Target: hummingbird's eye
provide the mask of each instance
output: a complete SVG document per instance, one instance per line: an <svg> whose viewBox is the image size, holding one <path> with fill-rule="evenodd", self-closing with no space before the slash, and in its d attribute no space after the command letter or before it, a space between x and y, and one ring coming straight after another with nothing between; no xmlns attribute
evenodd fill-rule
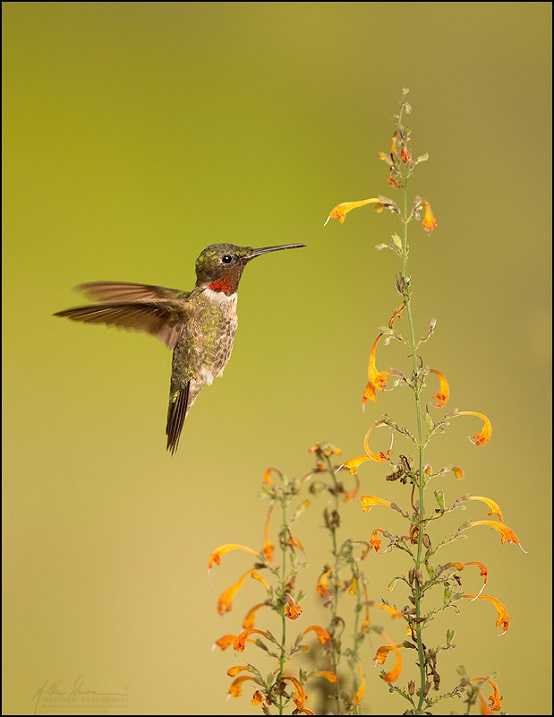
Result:
<svg viewBox="0 0 554 717"><path fill-rule="evenodd" d="M233 258L231 255L224 255L222 258L222 262L228 264L232 262Z"/></svg>

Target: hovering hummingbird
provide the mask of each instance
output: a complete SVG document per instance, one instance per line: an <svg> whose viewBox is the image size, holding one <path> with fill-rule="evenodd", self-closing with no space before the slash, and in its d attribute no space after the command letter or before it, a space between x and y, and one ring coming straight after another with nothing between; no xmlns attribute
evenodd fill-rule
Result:
<svg viewBox="0 0 554 717"><path fill-rule="evenodd" d="M102 281L82 284L77 287L88 297L101 303L59 311L53 315L87 323L98 323L147 332L163 341L173 352L172 369L166 430L167 448L172 454L176 451L187 411L204 385L210 385L214 378L222 374L231 354L238 323L236 307L238 286L246 264L256 257L276 251L304 247L304 244L289 244L260 248L242 247L231 244L213 244L205 248L196 260L196 286L191 292L151 285Z"/></svg>

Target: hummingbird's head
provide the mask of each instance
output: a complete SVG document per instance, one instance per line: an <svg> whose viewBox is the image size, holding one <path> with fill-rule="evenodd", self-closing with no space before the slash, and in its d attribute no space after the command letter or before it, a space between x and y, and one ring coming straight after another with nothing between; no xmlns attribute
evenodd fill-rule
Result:
<svg viewBox="0 0 554 717"><path fill-rule="evenodd" d="M247 263L258 256L280 250L304 247L304 244L288 244L261 248L243 247L231 244L214 244L206 247L198 257L196 263L197 286L210 289L217 292L223 292L228 295L234 294L237 290L243 270Z"/></svg>

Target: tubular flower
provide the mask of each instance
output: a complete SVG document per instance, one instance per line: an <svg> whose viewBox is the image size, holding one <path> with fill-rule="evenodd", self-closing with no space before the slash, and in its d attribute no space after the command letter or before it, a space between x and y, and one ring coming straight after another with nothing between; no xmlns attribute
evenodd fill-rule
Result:
<svg viewBox="0 0 554 717"><path fill-rule="evenodd" d="M386 371L378 371L376 364L376 354L378 346L383 334L379 333L373 343L370 350L368 362L368 381L362 397L362 403L364 407L368 400L376 401L376 391L383 391L391 374Z"/></svg>
<svg viewBox="0 0 554 717"><path fill-rule="evenodd" d="M382 506L388 508L390 508L392 504L391 501L375 496L362 496L360 500L362 505L362 511L367 512L376 506Z"/></svg>
<svg viewBox="0 0 554 717"><path fill-rule="evenodd" d="M298 679L292 676L283 675L281 679L282 682L290 682L293 688L294 693L293 698L294 703L297 709L298 710L307 714L314 714L311 710L309 712L305 712L305 703L307 699L307 696L302 685Z"/></svg>
<svg viewBox="0 0 554 717"><path fill-rule="evenodd" d="M362 455L348 460L340 466L340 469L347 469L352 476L357 476L359 467L364 463L370 460L367 455Z"/></svg>
<svg viewBox="0 0 554 717"><path fill-rule="evenodd" d="M358 705L360 704L365 694L366 688L366 682L365 675L360 665L358 668L360 681L359 680L359 685L353 697L353 704Z"/></svg>
<svg viewBox="0 0 554 717"><path fill-rule="evenodd" d="M423 200L422 204L424 212L423 214L422 225L423 229L428 233L430 233L436 229L438 225L437 219L434 215L430 204L427 200Z"/></svg>
<svg viewBox="0 0 554 717"><path fill-rule="evenodd" d="M389 447L386 451L382 451L376 452L371 449L369 442L370 437L373 431L377 428L386 427L387 424L381 421L377 421L370 426L363 439L363 447L366 454L372 461L379 463L384 463L390 460L394 437L394 434L391 430L391 439Z"/></svg>
<svg viewBox="0 0 554 717"><path fill-rule="evenodd" d="M490 516L496 516L500 522L504 522L504 518L501 510L499 506L495 501L490 498L481 496L467 496L466 500L478 501L486 504L491 511L487 514Z"/></svg>
<svg viewBox="0 0 554 717"><path fill-rule="evenodd" d="M484 413L473 411L459 411L455 414L458 416L474 416L479 418L482 420L483 424L481 431L480 431L469 438L474 445L479 446L489 442L492 434L492 424L489 418Z"/></svg>
<svg viewBox="0 0 554 717"><path fill-rule="evenodd" d="M480 706L480 711L481 715L488 715L493 714L492 710L491 710L486 701L483 697L480 690L478 691L478 695Z"/></svg>
<svg viewBox="0 0 554 717"><path fill-rule="evenodd" d="M522 546L518 537L514 531L502 522L491 520L480 520L478 521L474 521L469 524L469 527L473 527L482 525L494 529L500 534L501 542L503 544L509 543L516 544L524 553L528 552Z"/></svg>
<svg viewBox="0 0 554 717"><path fill-rule="evenodd" d="M389 684L395 682L399 677L402 670L403 662L402 655L398 645L394 643L379 647L374 658L374 663L377 665L383 665L391 652L394 652L395 656L395 663L391 671L382 673L383 680Z"/></svg>
<svg viewBox="0 0 554 717"><path fill-rule="evenodd" d="M376 607L383 610L393 619L398 619L403 617L403 614L396 608L386 603L377 603Z"/></svg>
<svg viewBox="0 0 554 717"><path fill-rule="evenodd" d="M268 510L264 527L264 540L263 545L262 552L267 562L271 562L273 557L274 547L270 539L271 519L273 508L272 504Z"/></svg>
<svg viewBox="0 0 554 717"><path fill-rule="evenodd" d="M482 714L492 714L492 712L499 711L501 708L502 697L495 681L487 677L476 677L471 679L471 682L474 682L480 685L487 683L491 689L491 693L488 699L488 705L482 698L481 700ZM483 712L483 702L488 711L489 712Z"/></svg>
<svg viewBox="0 0 554 717"><path fill-rule="evenodd" d="M237 592L239 591L247 577L251 577L261 582L268 589L269 585L262 576L254 570L250 570L245 573L232 585L228 588L219 596L217 604L217 612L221 615L227 612L231 611L233 600Z"/></svg>
<svg viewBox="0 0 554 717"><path fill-rule="evenodd" d="M304 549L303 545L299 539L291 535L288 540L288 544L293 550L298 549L304 552Z"/></svg>
<svg viewBox="0 0 554 717"><path fill-rule="evenodd" d="M473 601L477 599L480 600L484 600L490 602L495 607L497 614L496 626L503 630L500 634L501 636L507 633L510 623L510 619L505 605L498 599L489 595L484 595L464 594L463 598Z"/></svg>
<svg viewBox="0 0 554 717"><path fill-rule="evenodd" d="M369 542L371 546L375 551L375 552L379 552L381 547L382 543L381 539L379 537L379 533L383 533L383 529L377 528L372 532L370 537Z"/></svg>
<svg viewBox="0 0 554 717"><path fill-rule="evenodd" d="M335 672L329 671L319 671L314 673L313 677L320 677L328 681L329 683L334 684L337 682L337 676Z"/></svg>
<svg viewBox="0 0 554 717"><path fill-rule="evenodd" d="M251 704L254 706L263 706L265 701L264 696L260 690L256 690L253 694L251 700Z"/></svg>
<svg viewBox="0 0 554 717"><path fill-rule="evenodd" d="M298 602L289 594L287 592L286 597L285 614L288 619L294 620L298 618L302 613L302 608Z"/></svg>
<svg viewBox="0 0 554 717"><path fill-rule="evenodd" d="M237 635L233 634L225 634L214 642L212 649L214 649L217 647L223 651L225 650L233 644L237 637Z"/></svg>
<svg viewBox="0 0 554 717"><path fill-rule="evenodd" d="M437 369L430 369L430 372L436 375L439 381L439 387L438 392L434 394L435 406L438 408L444 408L448 402L450 394L449 384L445 376L442 372Z"/></svg>
<svg viewBox="0 0 554 717"><path fill-rule="evenodd" d="M227 675L231 677L235 677L241 672L246 671L250 671L250 667L247 663L246 665L239 665L231 666L227 671Z"/></svg>
<svg viewBox="0 0 554 717"><path fill-rule="evenodd" d="M255 628L250 628L242 631L239 635L235 636L233 643L233 649L238 652L244 652L247 642L253 642L249 639L252 634L258 634L268 639L269 637L268 633L262 630Z"/></svg>
<svg viewBox="0 0 554 717"><path fill-rule="evenodd" d="M242 686L244 682L249 681L257 682L256 678L249 676L239 676L232 681L229 687L228 694L232 697L239 697L241 693Z"/></svg>
<svg viewBox="0 0 554 717"><path fill-rule="evenodd" d="M470 566L474 566L479 567L480 575L483 579L483 584L480 591L477 595L477 597L481 595L487 584L488 580L488 571L487 566L483 563L479 561L472 561L468 562L453 562L448 564L448 566L461 572L465 567Z"/></svg>
<svg viewBox="0 0 554 717"><path fill-rule="evenodd" d="M242 623L242 627L245 631L255 626L256 613L261 608L268 604L264 602L255 605L247 612Z"/></svg>
<svg viewBox="0 0 554 717"><path fill-rule="evenodd" d="M330 641L331 637L327 630L321 626L315 625L311 625L305 629L303 634L305 635L312 630L316 635L320 643L324 645Z"/></svg>
<svg viewBox="0 0 554 717"><path fill-rule="evenodd" d="M345 220L346 214L354 209L371 204L375 205L376 212L381 213L386 208L394 208L396 207L395 203L383 197L376 198L370 198L362 200L345 202L340 203L333 208L326 219L324 226L332 219L337 219L342 225Z"/></svg>
<svg viewBox="0 0 554 717"><path fill-rule="evenodd" d="M324 600L330 597L331 593L329 587L329 578L333 572L329 569L325 569L320 575L316 587L316 591Z"/></svg>
<svg viewBox="0 0 554 717"><path fill-rule="evenodd" d="M277 474L279 478L283 477L281 472L279 469L272 467L267 467L264 471L262 478L262 483L270 488L273 484L273 481L271 475L273 473Z"/></svg>
<svg viewBox="0 0 554 717"><path fill-rule="evenodd" d="M451 469L452 472L456 478L456 479L461 480L464 478L464 471L461 467L457 466L453 466Z"/></svg>
<svg viewBox="0 0 554 717"><path fill-rule="evenodd" d="M359 491L360 486L360 482L357 474L352 474L354 478L355 482L354 487L350 490L344 492L343 497L344 502L351 502L357 495ZM364 458L365 460L369 460L365 457Z"/></svg>
<svg viewBox="0 0 554 717"><path fill-rule="evenodd" d="M208 561L208 571L215 565L220 565L223 556L230 552L239 550L242 551L247 552L255 556L259 556L259 552L247 546L239 544L224 544L215 549L211 554Z"/></svg>

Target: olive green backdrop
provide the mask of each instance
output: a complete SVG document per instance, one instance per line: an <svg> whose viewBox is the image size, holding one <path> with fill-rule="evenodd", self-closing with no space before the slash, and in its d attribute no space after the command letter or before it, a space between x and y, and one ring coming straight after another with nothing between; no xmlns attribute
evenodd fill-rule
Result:
<svg viewBox="0 0 554 717"><path fill-rule="evenodd" d="M4 3L4 205L5 353L4 712L20 714L34 709L36 689L56 681L64 692L81 676L88 690L127 693L129 710L141 713L254 713L246 697L226 704L226 669L236 658L209 652L213 639L232 630L260 592L249 584L225 620L215 613L215 598L248 564L242 555L232 556L207 580L206 559L212 547L228 541L260 545L263 516L258 494L263 467L274 464L299 475L311 466L307 449L315 440L330 439L351 455L358 452L368 421L382 410L407 418L405 393L386 394L364 417L360 409L369 343L395 304L395 258L372 248L394 230L393 218L362 210L322 230L327 211L339 201L392 193L376 153L387 148L400 87L411 87L416 149L432 157L418 172L415 189L431 199L440 227L432 237L413 232L416 323L420 331L432 316L438 319L438 331L425 356L450 377L453 406L486 411L495 422L492 444L476 450L465 439L476 425L461 421L433 449L429 460L464 465L465 483L444 478L449 499L466 492L494 497L529 553L501 545L493 531L477 530L443 554L448 560L482 560L490 566L490 593L505 599L514 622L508 636L496 638L494 609L484 603L465 605L463 616L449 615L439 627L455 626L459 648L443 657L443 686L454 685L456 665L464 663L472 675L496 671L509 713L546 714L550 709L549 445L550 7L545 3L228 3ZM249 266L240 289L238 342L224 378L203 392L189 416L179 452L171 459L163 449L170 352L150 337L53 319L52 312L81 302L70 288L82 280L112 279L191 287L195 257L206 244L222 241L258 245L303 241L309 249L266 257ZM308 513L299 534L308 549L311 582L325 553L318 504ZM399 713L403 701L388 695L367 653L367 712ZM362 515L356 504L345 510L349 533L364 538L376 524L400 525L393 515ZM373 555L366 566L376 598L402 561ZM364 491L400 499L400 486L385 483L379 467L363 467ZM393 347L381 352L380 365L399 365L403 354ZM311 597L306 603L306 620L325 619ZM449 522L485 516L476 504ZM465 585L471 590L479 581L468 574Z"/></svg>

